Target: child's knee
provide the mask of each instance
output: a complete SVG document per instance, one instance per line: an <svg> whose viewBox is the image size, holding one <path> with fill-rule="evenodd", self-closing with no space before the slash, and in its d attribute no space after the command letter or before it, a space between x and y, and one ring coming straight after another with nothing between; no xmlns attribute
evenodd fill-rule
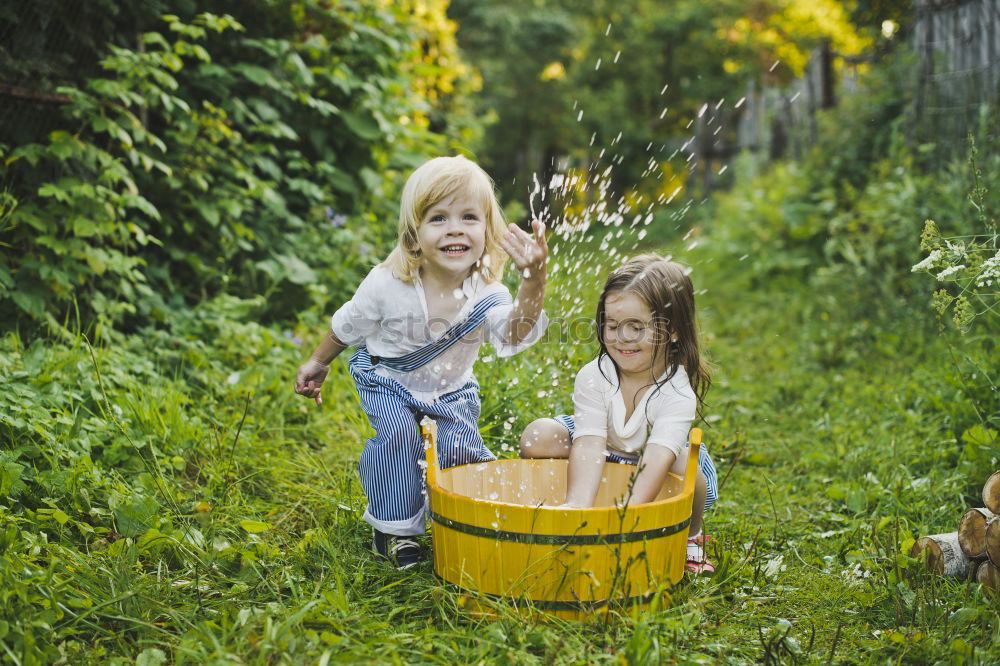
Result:
<svg viewBox="0 0 1000 666"><path fill-rule="evenodd" d="M539 439L544 430L544 423L545 419L536 419L527 426L521 433L519 447L520 457L525 458L533 457L533 449L535 444Z"/></svg>
<svg viewBox="0 0 1000 666"><path fill-rule="evenodd" d="M395 447L407 447L412 446L422 441L418 424L414 421L411 422L404 419L392 419L381 423L377 429L378 438L384 443L393 445Z"/></svg>
<svg viewBox="0 0 1000 666"><path fill-rule="evenodd" d="M557 450L568 446L568 434L565 427L553 419L548 418L536 419L536 420L529 424L521 434L520 443L520 457L525 458L535 458L552 457L558 454Z"/></svg>

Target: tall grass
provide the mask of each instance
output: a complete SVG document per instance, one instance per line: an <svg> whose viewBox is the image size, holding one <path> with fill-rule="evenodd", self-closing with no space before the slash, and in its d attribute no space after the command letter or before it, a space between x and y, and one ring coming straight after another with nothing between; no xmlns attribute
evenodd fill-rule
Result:
<svg viewBox="0 0 1000 666"><path fill-rule="evenodd" d="M622 612L590 624L525 618L501 602L472 603L466 594L434 578L430 564L400 573L372 558L354 462L370 432L343 362L334 364L321 410L291 392L294 369L306 352L296 338L316 335L321 317L292 332L255 323L260 302L221 298L175 315L168 325L92 347L82 336L66 342L29 341L12 334L0 340L0 659L10 663L411 663L721 663L996 662L996 602L977 586L927 577L905 554L915 535L951 530L990 469L968 458L951 425L957 395L946 347L922 308L894 307L862 317L854 282L823 288L802 280L797 266L750 268L735 226L747 221L718 216L749 192L737 190L691 221L702 230L700 246L690 250L669 234L651 234L649 247L692 264L707 349L718 370L706 411L706 441L721 473L720 503L706 518L717 575L684 580L661 610L634 616ZM483 388L482 430L490 448L513 456L519 431L534 418L569 411L573 375L596 350L583 336L577 341L548 340L509 360L485 352L475 370ZM615 263L606 253L589 253L585 270L574 271L562 246L564 269L553 274L546 306L551 313L590 314L605 272Z"/></svg>

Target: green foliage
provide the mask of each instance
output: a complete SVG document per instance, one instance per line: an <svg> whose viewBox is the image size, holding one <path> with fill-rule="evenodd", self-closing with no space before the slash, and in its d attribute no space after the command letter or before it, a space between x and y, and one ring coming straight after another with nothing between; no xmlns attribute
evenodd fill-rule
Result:
<svg viewBox="0 0 1000 666"><path fill-rule="evenodd" d="M962 467L963 444L948 434L936 395L947 396L948 380L939 367L945 341L905 319L884 321L832 371L822 341L831 329L850 327L850 314L833 310L826 321L816 316L814 291L779 278L746 290L746 266L724 245L707 242L681 259L693 265L707 349L718 368L707 411L707 442L724 480L720 503L708 516L709 552L720 568L714 578L687 579L658 611L588 624L525 621L504 604L483 600L493 615L470 613L467 596L434 578L428 564L405 573L388 570L368 553L369 531L360 518L364 502L353 465L369 431L343 363L334 364L321 410L291 392L289 377L304 352L289 335L258 322L265 302L221 297L172 317L166 329L149 328L92 354L84 342L29 345L12 333L0 345L2 474L19 486L0 501L0 649L25 664L133 659L185 663L221 661L365 661L504 661L511 663L637 662L742 663L794 658L804 661L942 660L963 649L991 660L995 650L984 638L998 622L994 601L976 587L929 578L906 556L914 536L949 529L984 479L980 468ZM475 371L484 389L483 430L491 449L510 456L519 432L532 419L569 410L572 376L594 352L592 341L553 338L509 360L485 351ZM589 311L600 282L556 272L549 291L551 312ZM600 253L589 271L602 274L614 266L614 259Z"/></svg>
<svg viewBox="0 0 1000 666"><path fill-rule="evenodd" d="M752 6L731 0L709 3L686 0L666 3L649 0L581 2L522 0L500 4L455 0L449 12L460 23L459 41L468 58L482 73L484 86L477 103L492 121L486 132L482 162L496 179L506 199L522 202L535 174L546 184L553 173L575 168L592 176L596 164L613 165L613 196L634 192L656 196L663 186L661 170L669 161L669 156L692 136L691 123L705 103L737 102L749 79L787 82L791 75L799 75L810 49L831 37L838 52L855 54L863 44L839 2L784 0ZM768 71L776 60L787 63L777 71ZM683 175L687 163L673 167Z"/></svg>
<svg viewBox="0 0 1000 666"><path fill-rule="evenodd" d="M928 254L911 269L933 274L937 281L953 285L959 293L954 297L945 289L940 289L934 293L933 307L942 318L951 307L955 329L967 333L975 318L982 317L994 323L1000 315L997 309L1000 293L1000 237L997 232L997 222L989 200L989 188L983 183L984 175L977 164L975 143L970 136L970 152L969 161L973 185L968 199L976 211L974 233L951 237L944 237L935 221L927 219L920 237L920 249Z"/></svg>
<svg viewBox="0 0 1000 666"><path fill-rule="evenodd" d="M0 310L10 322L17 311L58 330L69 313L102 337L109 326L166 319L168 309L221 292L269 296L268 317L288 319L311 305L329 306L383 251L391 234L398 170L410 168L425 155L445 148L444 140L415 123L402 124L400 118L419 110L410 86L433 87L453 70L407 71L407 62L416 56L404 9L386 11L376 4L302 2L261 4L246 22L230 15L200 14L189 20L167 15L160 29L143 33L141 49L112 46L101 62L103 76L59 90L71 100L64 110L70 128L52 131L46 142L12 146L3 151L7 192L0 219L9 238L0 255Z"/></svg>
<svg viewBox="0 0 1000 666"><path fill-rule="evenodd" d="M850 206L852 192L867 182L870 170L886 160L896 165L909 166L904 138L906 114L913 99L911 78L915 65L914 57L901 42L880 60L858 73L858 90L839 95L835 109L817 113L818 130L814 145L803 161L821 188L837 188L844 204Z"/></svg>
<svg viewBox="0 0 1000 666"><path fill-rule="evenodd" d="M955 225L963 233L945 237L934 220L926 220L920 238L920 249L928 254L910 270L931 274L944 286L935 290L931 302L951 347L953 358L960 359L962 370L960 389L979 423L962 423L961 439L965 443L964 456L969 463L979 466L991 464L1000 457L1000 440L997 432L1000 428L1000 383L994 373L997 362L996 331L1000 322L1000 299L1000 240L997 233L995 205L977 159L976 144L970 135L969 167L972 185L967 198L973 210L971 223ZM992 159L987 165L994 167Z"/></svg>
<svg viewBox="0 0 1000 666"><path fill-rule="evenodd" d="M703 425L722 480L721 502L707 517L716 576L686 579L649 612L585 624L527 621L501 602L481 600L489 614L472 613L468 596L434 578L430 565L394 572L372 558L354 462L370 431L343 363L333 365L320 410L289 388L306 327L286 331L277 320L329 309L389 242L398 173L421 155L457 142L475 140L477 129L462 101L475 82L453 58L453 31L439 3L276 2L217 2L198 17L189 9L146 33L144 48L109 47L102 72L65 89L69 122L42 140L4 148L4 187L0 189L0 315L9 328L0 338L0 657L15 663L299 663L304 662L593 663L967 663L996 661L997 600L979 586L931 577L907 554L915 536L951 530L998 461L995 320L980 314L965 335L938 335L926 307L934 287L911 273L923 219L939 221L923 235L925 252L982 230L985 211L995 210L996 150L984 142L979 174L962 163L921 171L892 122L870 133L865 120L896 118L900 99L889 91L864 115L851 103L823 124L820 153L746 178L686 218L699 242L681 252L673 219L635 240L618 229L585 245L555 241L547 310L568 320L580 314L585 336L550 338L509 360L485 350L475 370L483 388L482 432L493 451L513 456L519 431L534 418L568 412L573 375L595 353L588 320L602 276L637 246L675 255L693 267L707 352L717 367ZM554 56L600 114L656 97L621 87L573 48L599 38L614 11L612 37L648 47L658 29L692 59L688 92L671 103L690 105L724 79L705 76L718 62L691 48L708 34L694 31L724 6L601 5L575 14L569 5L536 3L516 10L463 6L525 57L481 67L489 95L505 96L504 71L536 71ZM557 121L572 86L532 79L533 103L506 105L571 147L585 145L593 128ZM655 68L623 52L621 65L649 82ZM27 313L63 334L55 340L38 336ZM934 301L954 317L955 294ZM92 349L76 328L102 333ZM638 7L659 17L645 27ZM966 289L971 272L947 287Z"/></svg>

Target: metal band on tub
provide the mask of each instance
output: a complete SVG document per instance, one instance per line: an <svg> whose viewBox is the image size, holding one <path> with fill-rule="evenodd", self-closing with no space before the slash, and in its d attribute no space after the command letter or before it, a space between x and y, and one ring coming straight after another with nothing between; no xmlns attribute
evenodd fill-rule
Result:
<svg viewBox="0 0 1000 666"><path fill-rule="evenodd" d="M680 532L690 525L690 517L676 524L643 531L606 534L578 535L558 535L525 533L485 528L456 521L431 511L430 515L433 521L449 529L474 536L526 544L557 545L610 545L651 540L666 537Z"/></svg>

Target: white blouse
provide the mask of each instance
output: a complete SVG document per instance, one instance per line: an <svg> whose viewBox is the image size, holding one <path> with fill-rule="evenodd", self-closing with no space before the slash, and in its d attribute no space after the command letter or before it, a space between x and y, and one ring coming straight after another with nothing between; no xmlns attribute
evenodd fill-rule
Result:
<svg viewBox="0 0 1000 666"><path fill-rule="evenodd" d="M453 321L430 321L423 287L419 275L411 285L395 277L389 267L380 264L372 269L359 286L352 298L338 309L331 319L331 328L339 340L349 346L364 344L372 356L396 358L417 350L439 338L454 323L461 322L478 301L492 293L511 293L500 281L485 283L478 274L467 278L455 298L464 298L465 302ZM528 336L516 345L508 344L509 321L514 305L497 305L488 311L485 324L467 335L428 364L411 372L398 371L379 365L374 369L378 374L393 378L405 387L418 400L429 402L444 394L458 389L472 378L472 368L483 342L490 342L496 349L498 357L508 357L525 349L541 338L548 324L548 318L543 309Z"/></svg>
<svg viewBox="0 0 1000 666"><path fill-rule="evenodd" d="M677 457L672 471L682 473L686 469L688 434L696 415L697 400L684 368L679 366L673 377L659 389L651 386L641 397L627 422L625 418L626 409L613 361L608 356L603 356L599 367L597 358L584 366L577 375L573 397L575 430L574 439L584 436L598 436L606 439L608 450L627 457L637 457L647 445L662 446L672 451Z"/></svg>

